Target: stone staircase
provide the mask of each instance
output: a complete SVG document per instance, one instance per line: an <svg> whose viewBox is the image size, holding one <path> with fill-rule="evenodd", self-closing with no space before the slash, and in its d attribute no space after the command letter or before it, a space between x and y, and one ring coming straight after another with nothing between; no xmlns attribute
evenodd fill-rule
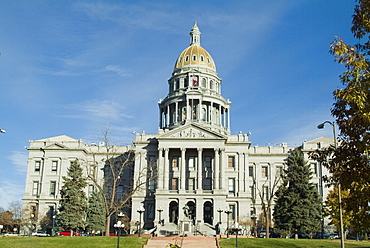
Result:
<svg viewBox="0 0 370 248"><path fill-rule="evenodd" d="M152 238L148 240L147 244L142 247L145 248L163 248L170 247L170 244L178 245L179 247L186 248L193 248L197 247L208 248L218 248L217 243L216 237L191 236L184 236L186 237L178 236L174 236L170 237L152 237Z"/></svg>

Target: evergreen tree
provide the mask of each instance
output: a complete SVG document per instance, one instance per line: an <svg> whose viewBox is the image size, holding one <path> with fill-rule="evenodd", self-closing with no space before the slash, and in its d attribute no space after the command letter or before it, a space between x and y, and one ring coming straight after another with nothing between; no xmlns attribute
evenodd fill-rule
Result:
<svg viewBox="0 0 370 248"><path fill-rule="evenodd" d="M86 178L83 177L83 172L78 160L75 160L71 165L68 171L67 177L63 176L64 184L60 192L61 196L58 218L58 224L59 228L66 230L71 230L71 237L74 230L78 229L82 229L86 226L86 222L87 200L84 190L87 184L86 182Z"/></svg>
<svg viewBox="0 0 370 248"><path fill-rule="evenodd" d="M103 198L100 192L98 190L97 192L93 192L89 198L89 202L87 214L87 226L86 228L89 233L93 233L102 232L105 230L105 216L106 212Z"/></svg>
<svg viewBox="0 0 370 248"><path fill-rule="evenodd" d="M284 235L288 235L294 231L298 231L306 233L312 233L320 228L321 212L322 207L321 198L315 186L310 181L312 173L308 164L304 160L304 156L302 151L296 149L288 157L286 165L287 167L284 171L282 184L276 192L276 202L273 215L276 229Z"/></svg>

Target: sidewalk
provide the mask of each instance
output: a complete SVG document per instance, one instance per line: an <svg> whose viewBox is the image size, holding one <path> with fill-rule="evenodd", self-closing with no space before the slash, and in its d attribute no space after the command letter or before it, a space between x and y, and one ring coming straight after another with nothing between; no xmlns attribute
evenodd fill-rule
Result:
<svg viewBox="0 0 370 248"><path fill-rule="evenodd" d="M192 248L196 247L209 248L217 248L216 239L215 237L192 236L187 236L182 239L182 237L178 236L172 236L170 237L153 237L149 239L147 245L144 246L144 248L161 248L170 247L169 244L175 244L179 246L180 246L182 241L182 247L183 248Z"/></svg>

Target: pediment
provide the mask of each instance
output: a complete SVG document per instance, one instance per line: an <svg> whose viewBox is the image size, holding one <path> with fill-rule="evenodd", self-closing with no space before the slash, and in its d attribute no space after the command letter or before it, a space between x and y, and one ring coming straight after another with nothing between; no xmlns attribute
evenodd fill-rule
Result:
<svg viewBox="0 0 370 248"><path fill-rule="evenodd" d="M66 149L69 148L61 144L57 143L52 143L54 144L51 144L43 148L44 149Z"/></svg>
<svg viewBox="0 0 370 248"><path fill-rule="evenodd" d="M227 137L223 135L208 129L202 127L202 126L192 123L175 129L165 133L158 137L159 139L164 138L171 138L190 139L227 139Z"/></svg>

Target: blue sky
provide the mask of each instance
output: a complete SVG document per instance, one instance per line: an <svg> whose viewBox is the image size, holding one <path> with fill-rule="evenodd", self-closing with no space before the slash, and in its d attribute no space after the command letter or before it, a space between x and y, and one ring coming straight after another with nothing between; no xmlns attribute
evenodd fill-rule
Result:
<svg viewBox="0 0 370 248"><path fill-rule="evenodd" d="M331 129L318 130L316 126L323 121L332 119L330 109L333 103L332 91L341 86L338 77L345 69L333 61L333 57L328 53L330 44L337 35L350 44L355 42L350 32L354 4L354 0L279 0L232 1L228 0L188 1L52 1L2 1L0 11L0 128L6 130L6 134L0 134L0 207L7 208L10 202L22 199L27 165L27 147L30 140L36 140L65 134L76 139L82 139L87 143L100 141L101 132L109 122L115 144L129 144L133 137L132 132L156 133L158 126L158 100L165 97L168 92L167 80L171 75L176 59L189 44L189 33L195 19L202 33L201 44L215 60L219 77L223 79L222 91L223 97L231 100L231 133L251 132L250 140L256 145L276 144L286 142L294 147L304 141L324 136L332 137Z"/></svg>

